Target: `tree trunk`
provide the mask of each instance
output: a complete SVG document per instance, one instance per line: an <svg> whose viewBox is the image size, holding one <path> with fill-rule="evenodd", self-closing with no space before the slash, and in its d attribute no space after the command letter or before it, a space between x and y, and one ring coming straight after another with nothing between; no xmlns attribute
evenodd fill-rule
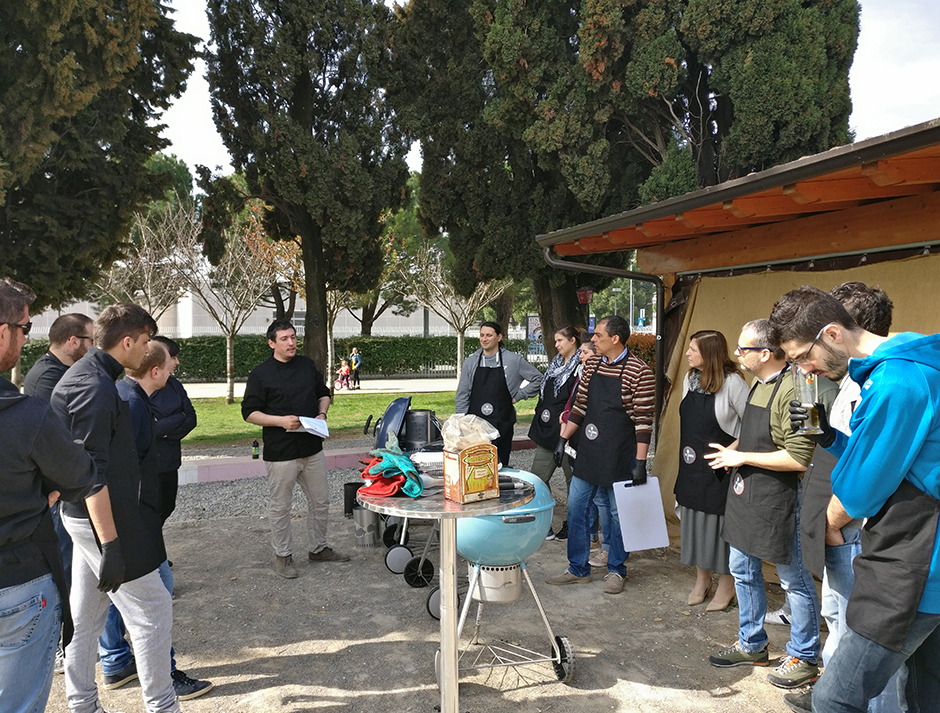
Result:
<svg viewBox="0 0 940 713"><path fill-rule="evenodd" d="M512 312L515 298L515 294L510 290L506 290L493 304L494 309L496 316L496 322L503 328L504 332L508 331L512 318Z"/></svg>
<svg viewBox="0 0 940 713"><path fill-rule="evenodd" d="M332 368L334 361L333 321L328 319L327 326L327 358L328 370L322 372L327 381L331 394L331 398L334 393L334 383L335 381Z"/></svg>
<svg viewBox="0 0 940 713"><path fill-rule="evenodd" d="M464 361L463 355L465 346L465 336L463 330L458 330L457 335L457 355L456 372L458 383L461 377L463 361Z"/></svg>
<svg viewBox="0 0 940 713"><path fill-rule="evenodd" d="M557 353L554 344L554 334L559 328L570 325L576 329L587 329L587 309L578 303L576 294L578 274L566 275L564 284L558 287L552 287L548 273L533 277L533 287L537 302L544 349L549 361Z"/></svg>
<svg viewBox="0 0 940 713"><path fill-rule="evenodd" d="M235 372L234 363L234 334L230 333L226 335L226 370L227 390L225 404L234 404L234 376Z"/></svg>
<svg viewBox="0 0 940 713"><path fill-rule="evenodd" d="M376 311L380 297L379 290L375 290L369 293L369 302L362 307L361 326L361 336L371 336L374 323L376 319Z"/></svg>
<svg viewBox="0 0 940 713"><path fill-rule="evenodd" d="M304 354L314 362L318 370L328 379L330 372L330 368L327 344L327 312L326 281L322 245L321 230L304 210L296 222L302 241L302 249L305 272L306 307L304 345Z"/></svg>

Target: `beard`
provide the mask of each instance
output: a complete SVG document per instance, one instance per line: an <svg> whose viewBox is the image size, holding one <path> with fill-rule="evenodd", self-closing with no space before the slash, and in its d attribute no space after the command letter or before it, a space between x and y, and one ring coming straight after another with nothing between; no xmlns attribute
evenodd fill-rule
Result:
<svg viewBox="0 0 940 713"><path fill-rule="evenodd" d="M11 339L9 344L2 354L0 354L0 372L6 371L15 365L20 355L15 339Z"/></svg>
<svg viewBox="0 0 940 713"><path fill-rule="evenodd" d="M840 351L834 347L824 342L819 342L825 353L823 360L824 371L827 377L833 381L838 382L847 374L849 358L848 354Z"/></svg>

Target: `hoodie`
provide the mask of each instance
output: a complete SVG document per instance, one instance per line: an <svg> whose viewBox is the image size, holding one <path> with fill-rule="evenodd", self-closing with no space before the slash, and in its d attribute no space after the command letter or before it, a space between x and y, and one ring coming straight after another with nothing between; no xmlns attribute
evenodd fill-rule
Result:
<svg viewBox="0 0 940 713"><path fill-rule="evenodd" d="M861 399L851 419L852 436L839 435L830 450L840 458L832 474L832 488L850 516L857 518L873 518L904 480L934 498L940 499L940 335L923 336L915 333L902 333L883 343L868 358L850 360L849 375L861 386ZM935 537L929 576L918 610L924 613L940 614L940 538Z"/></svg>

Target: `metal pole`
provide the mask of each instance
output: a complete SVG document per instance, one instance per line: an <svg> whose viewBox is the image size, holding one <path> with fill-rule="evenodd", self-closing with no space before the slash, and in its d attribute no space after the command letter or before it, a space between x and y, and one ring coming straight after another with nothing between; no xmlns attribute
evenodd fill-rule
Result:
<svg viewBox="0 0 940 713"><path fill-rule="evenodd" d="M633 281L631 278L630 283L630 321L629 319L631 330L633 329L634 323L634 298Z"/></svg>

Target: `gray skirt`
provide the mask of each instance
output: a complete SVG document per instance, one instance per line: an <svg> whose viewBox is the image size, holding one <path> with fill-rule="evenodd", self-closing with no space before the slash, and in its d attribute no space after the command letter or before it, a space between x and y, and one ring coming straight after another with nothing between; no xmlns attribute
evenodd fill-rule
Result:
<svg viewBox="0 0 940 713"><path fill-rule="evenodd" d="M729 563L730 546L720 537L724 515L709 514L679 505L681 540L681 562L686 565L695 566L722 574L730 574Z"/></svg>

